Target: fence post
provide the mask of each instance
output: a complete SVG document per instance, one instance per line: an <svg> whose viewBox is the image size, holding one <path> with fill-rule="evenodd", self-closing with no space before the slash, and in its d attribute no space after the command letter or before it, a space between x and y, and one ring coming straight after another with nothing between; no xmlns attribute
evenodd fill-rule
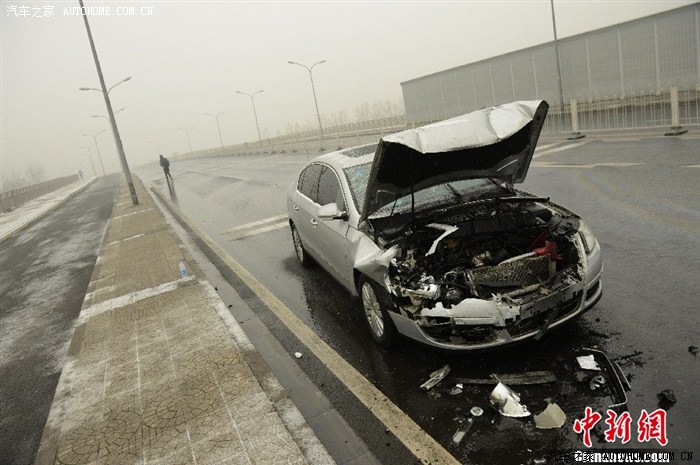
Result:
<svg viewBox="0 0 700 465"><path fill-rule="evenodd" d="M577 100L575 99L570 99L571 122L572 126L572 131L571 135L566 140L575 140L580 139L585 137L585 135L581 134L578 127L578 121Z"/></svg>
<svg viewBox="0 0 700 465"><path fill-rule="evenodd" d="M671 124L670 131L663 134L666 136L671 136L683 134L689 132L683 129L680 125L679 118L679 107L678 88L674 86L671 89L670 97L671 101Z"/></svg>

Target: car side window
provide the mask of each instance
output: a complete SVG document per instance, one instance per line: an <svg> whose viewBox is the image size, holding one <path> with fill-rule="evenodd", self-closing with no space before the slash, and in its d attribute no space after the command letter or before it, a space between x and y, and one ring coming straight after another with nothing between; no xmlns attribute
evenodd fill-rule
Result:
<svg viewBox="0 0 700 465"><path fill-rule="evenodd" d="M319 178L321 173L322 165L314 164L305 169L300 176L298 186L298 190L313 201L318 203L318 194Z"/></svg>
<svg viewBox="0 0 700 465"><path fill-rule="evenodd" d="M345 205L340 185L336 174L330 167L324 166L321 171L318 187L318 204L325 205L335 202L340 210L345 210Z"/></svg>

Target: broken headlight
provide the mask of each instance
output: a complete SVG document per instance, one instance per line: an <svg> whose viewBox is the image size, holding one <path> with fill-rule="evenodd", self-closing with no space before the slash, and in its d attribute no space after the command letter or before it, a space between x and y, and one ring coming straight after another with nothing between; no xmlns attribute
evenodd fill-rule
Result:
<svg viewBox="0 0 700 465"><path fill-rule="evenodd" d="M583 243L586 253L590 253L593 249L596 243L596 239L593 233L586 223L582 221L580 221L579 227L578 231Z"/></svg>

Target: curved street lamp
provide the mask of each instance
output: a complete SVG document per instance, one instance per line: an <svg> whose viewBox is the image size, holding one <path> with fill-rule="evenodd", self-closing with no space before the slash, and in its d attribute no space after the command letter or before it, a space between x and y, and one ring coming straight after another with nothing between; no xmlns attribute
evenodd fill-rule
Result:
<svg viewBox="0 0 700 465"><path fill-rule="evenodd" d="M96 171L93 159L92 160L92 155L91 151L90 146L82 146L79 148L85 149L89 152L86 154L82 154L83 156L87 156L90 160L92 167L94 176L97 177Z"/></svg>
<svg viewBox="0 0 700 465"><path fill-rule="evenodd" d="M315 63L310 67L300 63L292 61L288 61L289 64L296 65L300 66L306 69L309 73L314 99L317 115L319 125L320 135L320 141L322 146L323 140L323 129L320 116L315 89L312 73L312 71L315 66L326 62L325 59ZM323 150L323 148L320 149Z"/></svg>
<svg viewBox="0 0 700 465"><path fill-rule="evenodd" d="M221 148L223 153L224 148L221 133L218 117L221 115L225 114L225 112L221 112L216 114L204 113L205 115L214 117L216 120L217 127L220 139Z"/></svg>
<svg viewBox="0 0 700 465"><path fill-rule="evenodd" d="M257 115L254 101L254 97L256 94L264 92L264 90L258 90L252 94L244 93L246 92L236 91L236 93L248 96L251 100L251 101L253 108L256 125L256 127L259 139L259 142L261 142L261 135L259 127Z"/></svg>
<svg viewBox="0 0 700 465"><path fill-rule="evenodd" d="M103 175L104 177L105 173L106 175L98 144L96 138L96 136L106 131L106 129L104 129L93 135L89 134L83 134L83 136L93 137L92 138L93 140L97 150L98 158L99 159Z"/></svg>
<svg viewBox="0 0 700 465"><path fill-rule="evenodd" d="M191 127L186 129L182 128L178 128L178 129L183 131L186 133L189 147L190 149L190 154L192 155L193 152L190 139L189 132L191 130L195 128Z"/></svg>
<svg viewBox="0 0 700 465"><path fill-rule="evenodd" d="M107 120L108 121L110 121L108 117L107 116L99 115L91 115L91 117L96 118L103 118ZM125 107L122 108L116 111L114 111L114 114L118 113L126 109L125 108Z"/></svg>
<svg viewBox="0 0 700 465"><path fill-rule="evenodd" d="M129 76L120 81L112 86L107 90L107 95L114 88L119 85L130 80L132 76ZM102 90L96 88L80 87L79 90L83 91L92 90L100 92L102 92Z"/></svg>

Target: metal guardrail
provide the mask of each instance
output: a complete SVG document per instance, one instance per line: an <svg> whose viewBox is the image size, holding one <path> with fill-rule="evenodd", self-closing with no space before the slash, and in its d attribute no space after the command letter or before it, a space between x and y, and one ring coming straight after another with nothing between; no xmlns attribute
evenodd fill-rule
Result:
<svg viewBox="0 0 700 465"><path fill-rule="evenodd" d="M54 191L59 189L79 180L79 175L74 175L58 178L40 183L0 193L0 212L4 212L12 210L33 199Z"/></svg>
<svg viewBox="0 0 700 465"><path fill-rule="evenodd" d="M674 88L660 93L637 93L623 97L598 97L583 101L570 100L564 107L551 106L543 129L543 134L558 134L658 128L670 129L680 127L700 128L700 88L678 91ZM319 130L309 130L263 140L259 142L228 146L223 148L202 150L187 154L174 155L176 159L183 159L237 155L242 154L280 154L294 152L309 152L350 147L378 141L384 135L431 123L436 121L410 122L404 115L389 118L324 128L324 137L321 142Z"/></svg>

